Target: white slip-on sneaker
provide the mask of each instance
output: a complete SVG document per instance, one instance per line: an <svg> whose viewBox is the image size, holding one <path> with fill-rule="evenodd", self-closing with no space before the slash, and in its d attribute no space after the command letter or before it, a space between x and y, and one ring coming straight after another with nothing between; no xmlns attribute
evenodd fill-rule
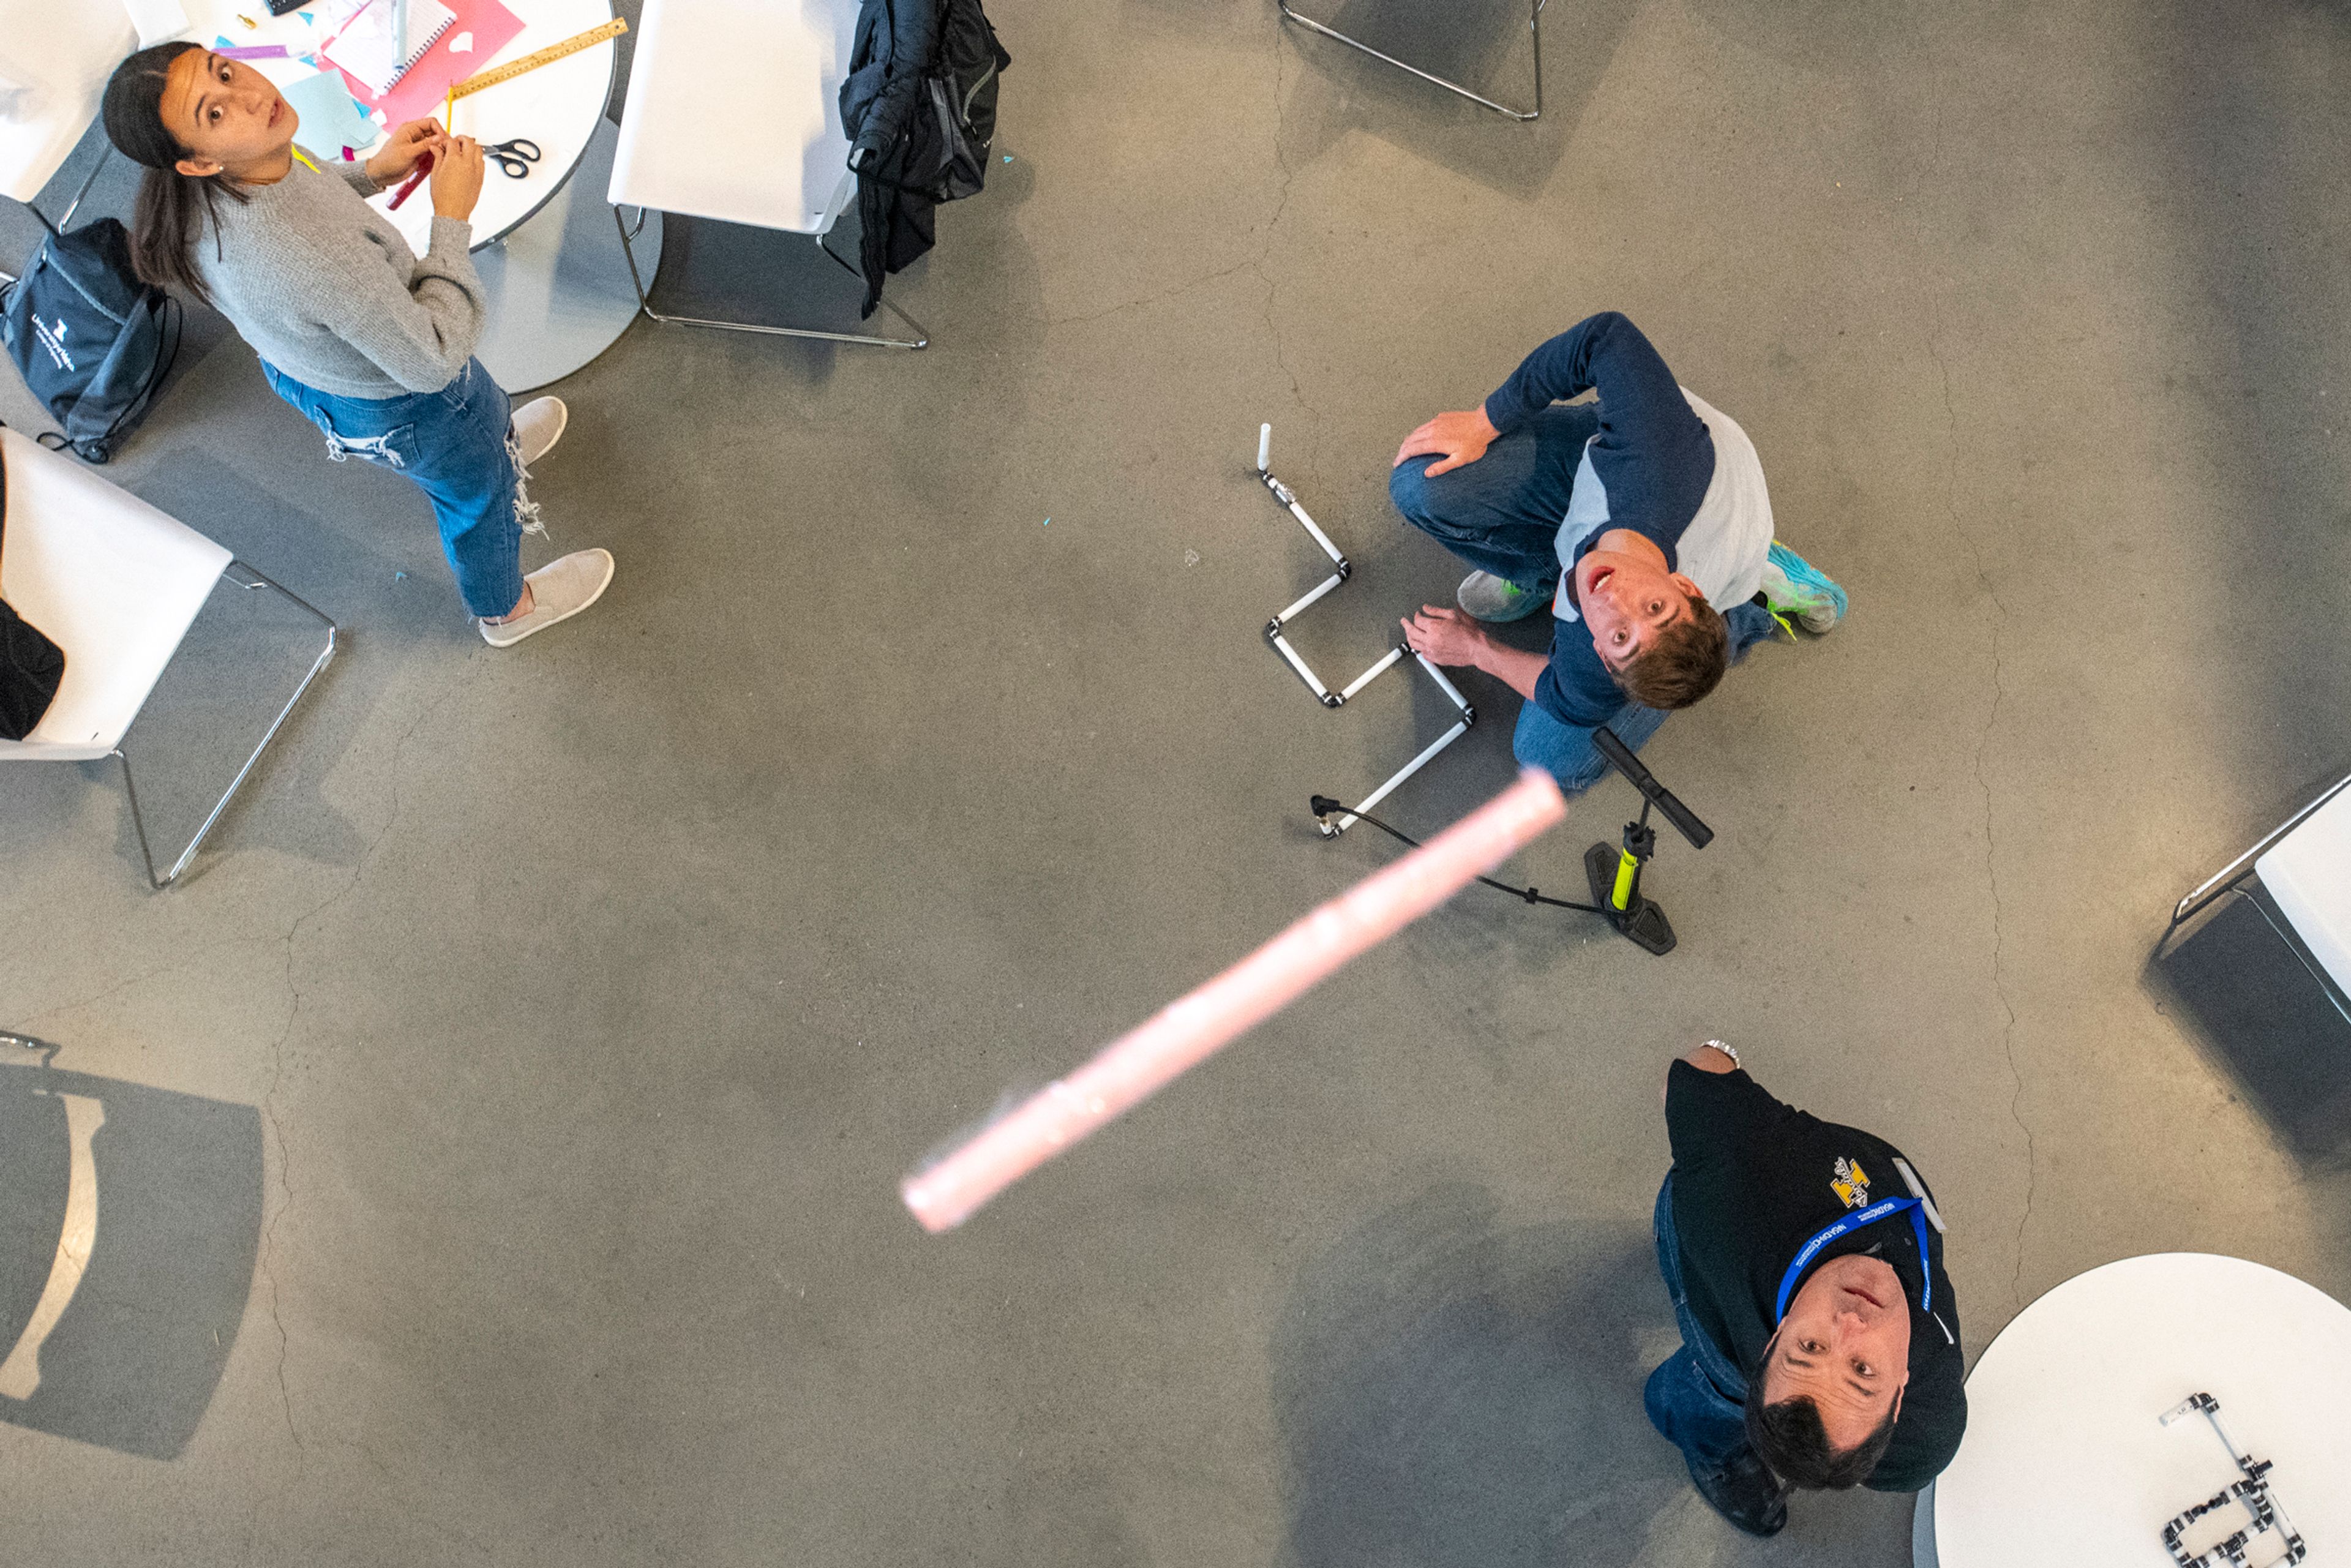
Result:
<svg viewBox="0 0 2351 1568"><path fill-rule="evenodd" d="M513 410L510 421L525 467L536 463L558 444L568 423L568 408L561 399L546 395Z"/></svg>
<svg viewBox="0 0 2351 1568"><path fill-rule="evenodd" d="M494 647L508 647L593 605L609 585L614 573L614 557L601 548L570 553L525 577L534 598L533 609L526 615L501 622L482 622L479 628L484 640Z"/></svg>
<svg viewBox="0 0 2351 1568"><path fill-rule="evenodd" d="M1526 591L1496 575L1478 570L1463 579L1457 591L1457 604L1474 619L1487 622L1502 622L1522 619L1550 606L1552 601L1546 594Z"/></svg>

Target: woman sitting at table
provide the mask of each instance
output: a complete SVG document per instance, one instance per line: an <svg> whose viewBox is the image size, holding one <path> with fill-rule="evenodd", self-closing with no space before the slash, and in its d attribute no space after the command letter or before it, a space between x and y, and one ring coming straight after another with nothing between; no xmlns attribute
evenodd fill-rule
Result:
<svg viewBox="0 0 2351 1568"><path fill-rule="evenodd" d="M472 354L487 305L469 255L470 216L484 179L484 154L474 139L449 136L429 118L398 126L372 159L324 172L294 144L299 117L268 79L244 63L183 41L134 53L113 73L103 99L103 124L115 148L147 170L137 203L131 245L134 266L148 283L176 287L218 308L256 351L272 389L320 428L335 461L354 455L412 478L430 499L462 597L489 644L504 648L590 606L611 580L613 558L601 548L573 552L525 577L520 569L521 533L542 530L525 486L529 464L553 447L568 418L560 400L543 397L517 410ZM362 200L412 171L429 153L434 212L429 249L420 261L391 222Z"/></svg>

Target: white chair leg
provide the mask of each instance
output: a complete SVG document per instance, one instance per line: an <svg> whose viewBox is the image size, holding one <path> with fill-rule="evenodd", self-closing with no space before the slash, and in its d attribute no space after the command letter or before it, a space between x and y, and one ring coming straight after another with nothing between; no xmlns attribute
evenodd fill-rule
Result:
<svg viewBox="0 0 2351 1568"><path fill-rule="evenodd" d="M233 560L223 576L247 591L269 590L277 593L316 619L326 630L324 645L303 677L195 833L167 871L159 876L137 798L129 758L119 745L110 754L118 760L137 836L152 884L161 892L181 876L299 701L335 653L339 627L314 606L241 560Z"/></svg>
<svg viewBox="0 0 2351 1568"><path fill-rule="evenodd" d="M916 335L911 339L775 326L748 322L664 315L653 308L631 245L633 233L615 205L613 210L632 277L643 314L658 322L695 326L712 329L922 350L930 344L925 328L885 298L881 306L905 323ZM860 276L855 268L824 246L820 235L818 247L853 276ZM643 225L643 209L639 210L638 229Z"/></svg>

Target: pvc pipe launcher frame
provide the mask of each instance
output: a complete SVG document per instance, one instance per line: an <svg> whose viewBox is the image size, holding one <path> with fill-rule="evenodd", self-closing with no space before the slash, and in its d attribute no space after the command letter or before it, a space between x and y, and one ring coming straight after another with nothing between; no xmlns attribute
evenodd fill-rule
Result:
<svg viewBox="0 0 2351 1568"><path fill-rule="evenodd" d="M2182 1568L2273 1568L2304 1562L2310 1550L2273 1494L2268 1476L2273 1461L2255 1459L2236 1443L2220 1422L2218 1400L2209 1393L2199 1391L2159 1417L2159 1424L2167 1427L2183 1417L2200 1412L2239 1469L2241 1478L2206 1500L2182 1511L2164 1526L2161 1538L2173 1562ZM2199 1552L2190 1544L2189 1537L2199 1526L2210 1543ZM2269 1554L2255 1562L2252 1550L2259 1542ZM2206 1525L2201 1522L2215 1513L2221 1517Z"/></svg>
<svg viewBox="0 0 2351 1568"><path fill-rule="evenodd" d="M1260 425L1256 476L1334 565L1333 573L1269 620L1264 633L1268 641L1327 708L1336 709L1409 655L1458 711L1457 722L1384 782L1350 812L1317 821L1320 832L1326 838L1334 838L1389 795L1468 731L1476 721L1475 708L1438 667L1401 641L1351 682L1334 692L1310 666L1284 635L1286 628L1306 610L1330 594L1353 575L1352 564L1299 502L1294 492L1270 471L1270 423Z"/></svg>
<svg viewBox="0 0 2351 1568"><path fill-rule="evenodd" d="M1593 731L1595 747L1644 798L1640 816L1625 826L1620 847L1595 841L1584 855L1591 904L1557 899L1481 876L1477 880L1531 903L1602 915L1622 935L1655 956L1670 952L1678 940L1663 909L1641 892L1642 868L1656 851L1656 835L1648 820L1653 808L1661 812L1695 848L1703 849L1714 836L1711 829L1656 779L1614 732L1603 726ZM1305 610L1327 596L1353 575L1351 563L1270 468L1270 423L1260 426L1256 476L1334 564L1332 573L1270 620L1264 636L1327 708L1336 709L1409 654L1458 710L1458 721L1353 808L1319 794L1310 800L1322 836L1332 840L1361 820L1410 845L1418 841L1367 813L1470 728L1477 711L1438 667L1401 642L1348 685L1333 692L1283 635L1287 627Z"/></svg>

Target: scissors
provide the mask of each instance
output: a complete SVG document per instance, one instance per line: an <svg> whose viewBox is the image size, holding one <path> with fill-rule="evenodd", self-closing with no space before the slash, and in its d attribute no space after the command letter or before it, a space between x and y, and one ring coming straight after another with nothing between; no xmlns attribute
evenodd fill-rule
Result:
<svg viewBox="0 0 2351 1568"><path fill-rule="evenodd" d="M530 173L530 165L539 161L543 153L535 141L521 137L500 143L484 145L482 149L485 157L497 165L507 177L520 179Z"/></svg>

